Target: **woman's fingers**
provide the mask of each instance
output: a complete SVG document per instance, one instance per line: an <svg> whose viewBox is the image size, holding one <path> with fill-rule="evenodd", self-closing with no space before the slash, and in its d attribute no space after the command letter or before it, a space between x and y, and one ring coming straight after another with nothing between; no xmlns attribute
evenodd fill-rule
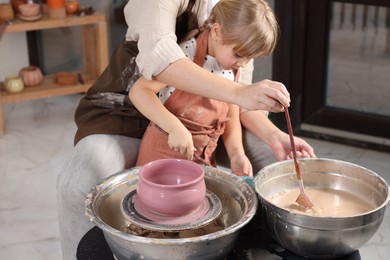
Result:
<svg viewBox="0 0 390 260"><path fill-rule="evenodd" d="M283 111L285 106L289 107L290 103L290 95L285 87L282 83L274 81L266 80L265 80L261 82L260 86L262 87L262 91L264 91L263 95L260 94L259 97L264 104L268 105L271 111L278 112L279 112Z"/></svg>
<svg viewBox="0 0 390 260"><path fill-rule="evenodd" d="M281 112L284 110L284 106L290 106L290 96L286 88L282 83L274 81L268 80L264 80L245 87L240 88L237 97L239 99L237 103L243 107L250 110L265 110L273 112Z"/></svg>

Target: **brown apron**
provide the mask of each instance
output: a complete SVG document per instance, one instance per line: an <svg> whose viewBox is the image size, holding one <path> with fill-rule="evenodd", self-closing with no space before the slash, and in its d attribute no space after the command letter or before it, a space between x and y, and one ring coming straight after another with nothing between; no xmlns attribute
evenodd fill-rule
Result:
<svg viewBox="0 0 390 260"><path fill-rule="evenodd" d="M194 156L194 161L198 163L202 163L216 166L215 153L219 137L223 134L227 120L227 116L229 108L228 103L206 98L176 89L173 93L167 100L164 105L168 110L180 119L180 120L191 133L193 138L196 156ZM169 148L168 143L168 134L152 122L148 126L141 143L137 165L142 165L153 160L165 158L174 158L187 159L187 154L183 155ZM199 35L197 41L196 52L194 60L198 65L203 66L204 59L206 55L207 47L207 31Z"/></svg>
<svg viewBox="0 0 390 260"><path fill-rule="evenodd" d="M83 138L90 135L97 134L106 134L119 135L137 138L142 137L150 121L138 111L132 103L128 96L129 91L141 74L136 63L136 58L138 54L137 42L127 41L123 41L113 52L110 62L104 71L89 89L85 96L81 99L79 104L75 113L75 120L77 127L77 131L74 140L75 144ZM192 11L196 0L189 0L187 8L185 12L176 18L176 34L179 40L189 32L198 27L197 11ZM0 27L0 32L3 28L4 27Z"/></svg>

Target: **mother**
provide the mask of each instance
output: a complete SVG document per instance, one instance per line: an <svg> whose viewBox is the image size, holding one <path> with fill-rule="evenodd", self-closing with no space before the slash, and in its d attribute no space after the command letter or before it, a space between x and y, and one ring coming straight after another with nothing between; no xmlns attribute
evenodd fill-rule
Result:
<svg viewBox="0 0 390 260"><path fill-rule="evenodd" d="M105 177L133 166L136 162L140 140L149 121L134 108L128 97L129 90L141 75L148 79L154 78L176 88L206 97L237 104L243 108L240 118L243 126L244 143L247 155L251 162L255 173L263 167L275 161L289 158L291 149L288 135L278 129L268 118L264 111L279 112L283 111L283 106L289 106L289 94L282 83L266 80L251 84L253 68L253 61L243 69L242 82L236 83L215 75L199 67L186 57L177 43L185 34L203 24L215 0L130 0L125 7L124 12L128 28L125 41L114 51L109 65L80 102L75 115L75 120L78 128L75 138L75 147L72 155L61 170L57 180L60 234L64 259L76 259L77 245L82 237L93 225L84 215L84 201L89 190ZM312 147L300 138L294 138L299 156L315 157ZM263 17L265 22L274 19L273 13L270 17ZM219 155L223 158L223 152Z"/></svg>

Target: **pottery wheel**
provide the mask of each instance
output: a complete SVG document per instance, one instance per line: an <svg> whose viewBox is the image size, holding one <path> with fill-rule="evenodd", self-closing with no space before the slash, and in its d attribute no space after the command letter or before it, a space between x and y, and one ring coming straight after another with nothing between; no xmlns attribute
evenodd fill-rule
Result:
<svg viewBox="0 0 390 260"><path fill-rule="evenodd" d="M122 212L126 219L142 228L155 231L176 231L200 228L210 223L219 216L222 210L222 204L217 195L209 191L206 192L206 197L203 203L196 209L186 215L178 216L170 216L157 214L148 210L137 197L136 190L134 190L126 195L122 201L121 208Z"/></svg>

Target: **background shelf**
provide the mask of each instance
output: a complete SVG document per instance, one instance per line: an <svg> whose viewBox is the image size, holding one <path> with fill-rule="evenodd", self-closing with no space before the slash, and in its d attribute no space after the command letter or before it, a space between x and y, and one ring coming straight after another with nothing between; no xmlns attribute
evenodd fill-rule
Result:
<svg viewBox="0 0 390 260"><path fill-rule="evenodd" d="M5 33L20 32L24 32L69 27L76 26L80 26L82 32L83 62L84 66L82 76L84 82L73 85L60 85L55 83L54 75L46 75L41 85L26 87L21 93L7 93L4 89L3 83L1 84L0 95L0 135L4 133L2 106L3 103L12 103L36 99L46 98L56 96L80 93L86 92L96 79L103 71L106 67L108 63L108 45L107 24L105 16L101 14L95 14L84 16L70 16L60 19L52 19L44 15L40 20L26 22L19 19L15 19L12 24L5 27Z"/></svg>

